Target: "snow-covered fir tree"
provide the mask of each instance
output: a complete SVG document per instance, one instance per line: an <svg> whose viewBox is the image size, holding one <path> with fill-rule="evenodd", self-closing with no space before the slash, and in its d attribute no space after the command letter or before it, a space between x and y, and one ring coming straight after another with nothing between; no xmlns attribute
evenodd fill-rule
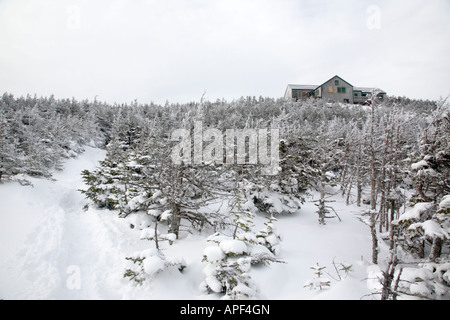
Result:
<svg viewBox="0 0 450 320"><path fill-rule="evenodd" d="M232 299L230 300L258 298L258 287L251 278L249 272L252 265L259 264L268 264L271 262L283 262L274 256L279 253L279 243L280 237L275 235L273 225L274 219L270 219L265 228L256 234L252 231L253 223L253 214L248 209L249 202L244 203L241 197L237 196L230 212L232 217L232 221L230 227L231 235L228 236L216 233L208 238L208 242L217 244L207 246L203 253L203 261L208 263L203 271L205 275L205 279L200 286L201 290L207 293L214 293L223 294L222 299Z"/></svg>

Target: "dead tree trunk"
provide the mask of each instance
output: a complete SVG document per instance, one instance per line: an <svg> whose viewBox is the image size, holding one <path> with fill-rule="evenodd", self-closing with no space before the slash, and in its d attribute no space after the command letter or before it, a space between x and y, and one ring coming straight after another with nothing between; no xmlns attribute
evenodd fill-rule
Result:
<svg viewBox="0 0 450 320"><path fill-rule="evenodd" d="M179 235L179 231L181 222L181 211L179 206L178 205L174 205L172 208L172 214L170 220L170 224L169 233L171 233L175 234L177 239L178 239Z"/></svg>
<svg viewBox="0 0 450 320"><path fill-rule="evenodd" d="M158 218L156 218L155 221L154 238L155 246L158 251L159 251L159 247L158 230Z"/></svg>
<svg viewBox="0 0 450 320"><path fill-rule="evenodd" d="M357 166L356 171L356 175L357 183L356 181L357 187L357 194L356 203L359 208L361 205L362 186L361 165L361 154L362 150L361 149L361 143L359 143L358 150Z"/></svg>
<svg viewBox="0 0 450 320"><path fill-rule="evenodd" d="M375 210L376 208L376 155L375 150L374 123L374 104L372 101L371 116L370 138L370 144L371 166L371 210Z"/></svg>
<svg viewBox="0 0 450 320"><path fill-rule="evenodd" d="M396 246L394 238L395 231L394 228L391 228L390 235L390 258L386 269L383 273L383 280L382 287L381 300L388 300L390 296L392 296L394 292L392 288L392 284L394 277L395 272L398 262L397 254L396 250ZM398 286L398 283L395 284Z"/></svg>
<svg viewBox="0 0 450 320"><path fill-rule="evenodd" d="M386 181L387 175L386 173L387 159L389 147L389 143L390 133L387 133L386 136L381 167L381 177L380 190L381 194L379 215L380 215L379 231L382 232L383 225L388 222L387 211L388 213L387 206L387 186Z"/></svg>
<svg viewBox="0 0 450 320"><path fill-rule="evenodd" d="M429 257L430 261L435 262L440 257L442 249L443 242L442 238L436 236L433 241L433 242L431 250Z"/></svg>
<svg viewBox="0 0 450 320"><path fill-rule="evenodd" d="M350 197L353 183L353 178L354 180L353 174L349 182L349 185L347 193L346 201L346 205L349 205L350 201Z"/></svg>
<svg viewBox="0 0 450 320"><path fill-rule="evenodd" d="M346 178L348 167L346 164L343 169L343 171L341 179L341 186L342 196L346 195L345 194L347 189Z"/></svg>
<svg viewBox="0 0 450 320"><path fill-rule="evenodd" d="M372 240L372 261L374 264L378 264L378 242L376 230L376 218L377 212L371 209L370 214L370 225Z"/></svg>
<svg viewBox="0 0 450 320"><path fill-rule="evenodd" d="M179 231L181 223L181 216L182 212L181 207L178 201L180 201L179 200L175 198L171 206L171 216L170 223L169 232L175 234L177 239L178 239L179 235ZM175 184L176 186L179 190L179 194L176 195L176 197L181 197L183 193L182 189L184 174L184 166L181 166L178 170L175 178L176 180Z"/></svg>
<svg viewBox="0 0 450 320"><path fill-rule="evenodd" d="M417 253L419 258L421 259L425 258L425 240L419 240L418 242Z"/></svg>
<svg viewBox="0 0 450 320"><path fill-rule="evenodd" d="M319 203L318 207L319 223L320 224L325 225L325 216L326 212L325 205L325 189L326 183L324 179L325 179L325 173L323 173L321 181L321 186Z"/></svg>

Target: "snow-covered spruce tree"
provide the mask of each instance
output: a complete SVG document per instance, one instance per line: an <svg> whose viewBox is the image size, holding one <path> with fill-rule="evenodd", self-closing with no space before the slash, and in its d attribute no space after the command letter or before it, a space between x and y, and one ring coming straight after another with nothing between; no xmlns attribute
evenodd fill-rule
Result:
<svg viewBox="0 0 450 320"><path fill-rule="evenodd" d="M114 113L104 115L113 120L108 133L107 154L105 160L100 162L100 167L93 172L83 171L83 177L89 188L82 192L99 207L105 207L111 210L118 210L121 217L125 217L131 213L146 209L145 198L152 196L152 190L146 189L142 168L153 160L152 153L144 147L155 138L152 134L153 123L142 117L142 110L136 103L131 106L126 105L116 108Z"/></svg>
<svg viewBox="0 0 450 320"><path fill-rule="evenodd" d="M312 151L311 144L313 143L308 136L303 137L301 131L295 131L293 132L287 132L285 138L280 140L280 162L281 172L273 178L278 179L278 184L283 187L283 191L294 194L303 202L304 200L303 196L307 191L316 186L319 174L317 163Z"/></svg>
<svg viewBox="0 0 450 320"><path fill-rule="evenodd" d="M18 141L14 136L9 133L8 121L4 115L0 107L0 182L1 182L7 179L11 176L20 172L21 163L20 159L20 155L17 149Z"/></svg>
<svg viewBox="0 0 450 320"><path fill-rule="evenodd" d="M415 256L419 258L425 258L425 239L422 230L416 230L417 223L421 223L427 221L432 217L434 209L434 204L429 202L427 203L420 203L416 204L413 208L407 211L401 215L398 221L399 227L401 232L405 237L402 243L403 247L409 252Z"/></svg>
<svg viewBox="0 0 450 320"><path fill-rule="evenodd" d="M390 252L389 257L385 271L382 272L382 276L380 280L381 286L381 300L396 300L400 297L405 297L412 296L422 299L433 300L445 298L448 295L450 287L450 264L446 261L440 261L439 263L426 261L426 262L419 261L403 264L399 257L399 244L401 244L401 234L397 229L397 222L393 221L391 226L389 246Z"/></svg>
<svg viewBox="0 0 450 320"><path fill-rule="evenodd" d="M446 300L450 291L450 263L439 263L426 262L424 263L420 263L415 267L404 267L397 270L395 274L396 284L392 293L391 299L395 299L400 296L407 297L412 297L427 300Z"/></svg>
<svg viewBox="0 0 450 320"><path fill-rule="evenodd" d="M167 146L163 143L156 143L154 137L148 137L146 141L127 151L127 160L125 165L129 172L122 177L122 183L126 182L128 186L121 191L126 194L122 206L124 216L145 215L152 218L154 226L148 226L142 229L140 236L142 240L154 241L155 249L148 249L141 252L137 252L126 259L130 262L124 276L140 284L151 280L159 273L169 269L178 269L181 273L187 265L183 258L166 256L162 250L162 243L167 241L171 246L178 236L173 231L173 224L170 220L173 216L172 208L165 192L170 186L164 176L167 172L161 153ZM166 229L165 233L160 232L161 228Z"/></svg>
<svg viewBox="0 0 450 320"><path fill-rule="evenodd" d="M175 234L178 239L182 221L190 223L192 227L199 229L209 226L214 226L215 213L202 210L208 203L216 198L215 191L217 190L221 169L213 165L199 165L183 164L179 165L174 163L171 158L171 144L163 141L154 142L147 151L141 153L144 154L151 154L152 160L142 167L141 171L144 178L144 189L151 190L152 198L148 206L149 209L160 210L163 212L170 212L168 219L170 232Z"/></svg>
<svg viewBox="0 0 450 320"><path fill-rule="evenodd" d="M280 253L281 247L281 236L277 233L274 225L277 220L272 215L265 224L265 227L256 233L252 229L254 226L253 222L254 216L251 210L253 206L252 202L243 198L243 194L235 196L231 203L230 214L231 212L232 221L230 225L232 229L232 239L244 241L250 250L249 251L252 264L268 264L271 262L281 262L275 257Z"/></svg>
<svg viewBox="0 0 450 320"><path fill-rule="evenodd" d="M142 230L140 238L144 240L154 241L156 249L160 251L160 243L164 241L168 241L171 246L176 239L176 235L172 233L167 233L161 234L158 227L160 222L165 222L170 215L170 211L162 212L162 213L158 210L149 210L146 215L153 217L154 229L150 226Z"/></svg>
<svg viewBox="0 0 450 320"><path fill-rule="evenodd" d="M438 208L431 202L425 203L418 203L413 207L400 216L398 221L399 229L402 235L402 240L400 243L404 249L415 257L422 259L426 258L427 254L430 261L436 261L440 259L442 252L442 248L446 249L445 255L448 254L448 243L450 235L450 230L448 196L443 198Z"/></svg>
<svg viewBox="0 0 450 320"><path fill-rule="evenodd" d="M275 174L266 175L265 171L268 167L260 164L256 165L232 166L229 168L235 174L232 178L236 183L234 188L239 189L243 189L245 198L253 203L251 210L254 213L258 213L276 216L284 214L291 214L297 212L301 207L305 200L305 195L307 191L315 182L314 180L317 172L311 164L312 160L305 143L301 137L293 138L281 139L279 151L280 158L279 165Z"/></svg>
<svg viewBox="0 0 450 320"><path fill-rule="evenodd" d="M250 232L253 226L253 220L254 216L250 210L248 210L247 203L244 203L244 201L239 195L235 197L230 213L232 217L232 223L231 223L233 230L232 236L233 240L238 238L242 240L248 241L250 243L254 242L253 234Z"/></svg>
<svg viewBox="0 0 450 320"><path fill-rule="evenodd" d="M450 104L444 101L438 103L438 109L431 114L431 123L424 133L420 142L420 154L411 166L411 172L410 176L414 184L416 190L415 201L433 202L438 203L441 198L450 192Z"/></svg>
<svg viewBox="0 0 450 320"><path fill-rule="evenodd" d="M271 215L277 215L281 213L293 213L299 210L305 201L305 193L317 184L319 173L316 160L315 160L310 147L310 142L307 137L302 137L300 132L286 132L285 137L280 142L280 171L276 175L268 177L270 183L267 188L275 198L281 205L281 209L265 211ZM277 203L273 201L272 207L277 208ZM270 199L265 201L270 203Z"/></svg>
<svg viewBox="0 0 450 320"><path fill-rule="evenodd" d="M222 236L216 234L208 238L208 241L216 243L216 245L206 247L203 253L203 261L208 263L202 271L205 275L205 279L200 286L201 291L208 293L217 293L222 295L222 299L233 299L231 300L246 299L256 297L257 293L256 285L252 280L248 272L251 266L251 259L249 256L249 249L244 241Z"/></svg>
<svg viewBox="0 0 450 320"><path fill-rule="evenodd" d="M236 182L236 188L241 188L245 189L245 199L250 201L251 205L250 209L254 214L258 213L270 215L290 214L296 212L301 206L304 200L302 195L293 191L291 192L287 189L283 190L289 185L295 184L295 178L292 178L289 182L286 180L282 181L283 184L278 184L279 181L277 177L271 176L265 176L258 174L263 167L253 166L242 169L245 173L242 175L235 176Z"/></svg>
<svg viewBox="0 0 450 320"><path fill-rule="evenodd" d="M45 131L48 120L44 122L38 113L37 108L30 108L22 107L15 111L10 121L11 129L10 133L12 137L16 137L15 142L17 143L16 147L19 151L21 155L20 168L20 173L27 174L33 176L44 176L48 177L51 175L49 171L52 161L48 161L53 151L51 145L47 150L47 144L50 145L52 140L44 138L42 130Z"/></svg>
<svg viewBox="0 0 450 320"><path fill-rule="evenodd" d="M130 262L124 273L124 277L140 285L141 285L147 281L151 281L158 273L168 269L177 269L181 273L186 267L186 263L183 258L173 257L167 257L160 251L156 249L147 249L147 250L136 252L125 259Z"/></svg>
<svg viewBox="0 0 450 320"><path fill-rule="evenodd" d="M122 146L127 149L131 149L140 143L142 139L141 131L143 130L142 125L142 121L139 117L140 110L137 105L132 106L126 106L120 109L116 116L112 125L111 132L111 136L119 141Z"/></svg>
<svg viewBox="0 0 450 320"><path fill-rule="evenodd" d="M272 216L268 217L268 221L263 224L266 226L256 233L257 242L262 245L268 248L270 252L271 252L276 256L280 255L282 238L276 230L275 223L278 220Z"/></svg>
<svg viewBox="0 0 450 320"><path fill-rule="evenodd" d="M449 244L450 238L450 195L445 195L442 199L436 212L431 219L438 224L440 228L435 228L441 232L435 234L435 237L433 238L433 242L430 255L430 260L435 261L444 253L443 250L444 249L448 250L444 254L449 254L450 242ZM448 284L450 285L450 280Z"/></svg>
<svg viewBox="0 0 450 320"><path fill-rule="evenodd" d="M318 290L323 290L323 288L329 288L331 284L331 280L327 277L323 277L325 266L320 266L317 262L316 266L313 266L309 268L313 270L316 275L316 277L312 279L307 281L304 285L304 287L309 287L311 291L313 289L315 290L320 289Z"/></svg>
<svg viewBox="0 0 450 320"><path fill-rule="evenodd" d="M124 186L124 178L127 174L125 165L127 157L126 152L118 140L113 140L107 147L107 152L105 160L100 161L100 166L93 171L85 170L81 172L84 183L88 186L87 190L80 190L85 196L88 199L99 208L106 208L110 210L120 210L121 208L120 203L123 207L123 200L127 195Z"/></svg>
<svg viewBox="0 0 450 320"><path fill-rule="evenodd" d="M208 246L203 253L203 261L208 263L203 271L206 277L204 282L200 286L202 291L208 293L214 292L224 294L223 299L236 299L251 298L255 296L257 292L251 279L248 273L251 263L251 259L249 256L250 250L247 244L254 241L250 231L253 224L252 220L253 215L250 211L243 209L243 200L237 196L230 212L232 220L231 225L232 236L224 236L216 233L208 238L208 242L217 244L212 246Z"/></svg>
<svg viewBox="0 0 450 320"><path fill-rule="evenodd" d="M205 248L203 255L203 261L207 263L203 271L206 277L204 282L200 285L200 289L206 293L214 293L223 294L222 299L230 299L234 300L243 299L257 298L258 290L249 273L252 264L267 264L271 262L281 262L263 245L259 244L257 235L251 232L253 215L246 206L251 205L248 201L244 203L241 197L236 197L235 203L230 212L232 216L231 231L232 236L227 236L216 233L208 238L208 242L217 244Z"/></svg>
<svg viewBox="0 0 450 320"><path fill-rule="evenodd" d="M133 254L125 259L129 262L124 274L124 277L139 284L142 284L146 281L151 281L155 275L168 269L177 269L180 273L188 266L182 257L171 257L164 254L161 249L161 243L166 240L171 246L177 237L173 234L161 234L158 228L159 222L163 222L167 217L167 213L160 213L159 211L151 210L146 214L153 217L154 227L150 226L142 229L140 237L143 240L153 241L155 245L155 249L151 248L143 251L133 253Z"/></svg>

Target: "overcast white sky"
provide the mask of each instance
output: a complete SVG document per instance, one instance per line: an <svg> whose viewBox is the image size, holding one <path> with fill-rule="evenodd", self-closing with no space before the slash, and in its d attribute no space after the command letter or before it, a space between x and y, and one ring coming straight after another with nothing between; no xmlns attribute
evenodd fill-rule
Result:
<svg viewBox="0 0 450 320"><path fill-rule="evenodd" d="M378 86L392 95L408 96L412 98L436 99L450 95L450 0L371 1L351 0L69 0L0 0L0 93L7 91L17 96L29 94L43 96L53 94L58 98L96 99L113 103L131 102L136 99L142 103L150 102L163 103L167 100L174 102L199 101L204 91L209 100L223 99L230 100L245 96L282 97L288 83L301 84L320 84L337 74L355 86Z"/></svg>

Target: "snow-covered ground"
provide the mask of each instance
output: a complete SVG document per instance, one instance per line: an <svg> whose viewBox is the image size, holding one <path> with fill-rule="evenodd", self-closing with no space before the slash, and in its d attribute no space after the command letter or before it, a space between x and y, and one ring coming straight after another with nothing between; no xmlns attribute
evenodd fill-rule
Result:
<svg viewBox="0 0 450 320"><path fill-rule="evenodd" d="M214 295L204 296L199 290L200 283L204 280L202 254L207 244L206 235L188 234L171 246L163 244L164 253L171 256L183 257L188 267L181 274L176 270L165 270L152 281L138 287L123 276L127 263L125 259L135 252L155 247L153 242L140 240L140 228L129 228L133 218L122 219L112 212L92 209L84 212L83 207L86 201L78 190L84 187L80 172L84 169L92 170L104 157L105 151L88 147L85 152L77 158L68 160L63 171L54 173L54 180L28 178L34 186L22 186L18 183L0 184L0 299L216 299ZM325 226L319 225L314 205L309 197L298 214L278 217L276 228L283 238L282 249L279 257L284 263L253 267L250 272L252 278L258 285L261 299L358 299L371 299L374 281L367 278L374 269L370 266L371 254L371 242L369 228L358 219L359 209L353 206L346 206L341 196L335 196L336 201L333 205L343 222L330 218ZM303 285L315 277L313 265L327 266L324 277L331 279L331 287L325 290L311 290ZM341 281L333 266L333 261L353 265L347 277L341 271ZM254 224L262 225L265 219L258 216Z"/></svg>

